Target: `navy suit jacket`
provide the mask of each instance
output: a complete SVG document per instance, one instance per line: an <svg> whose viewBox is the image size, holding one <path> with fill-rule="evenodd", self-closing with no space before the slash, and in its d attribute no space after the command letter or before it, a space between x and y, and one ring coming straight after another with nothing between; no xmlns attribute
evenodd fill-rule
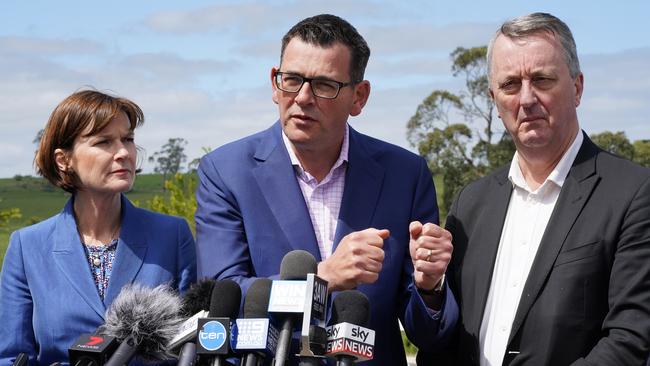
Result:
<svg viewBox="0 0 650 366"><path fill-rule="evenodd" d="M115 259L108 288L102 301L92 277L89 265L78 233L73 211L73 199L69 200L62 212L44 221L13 233L4 260L0 285L0 365L10 365L18 354L22 352L29 354L31 364L48 365L56 361L67 362L69 346L83 333L93 333L104 321L104 314L123 286L135 282L151 287L166 283L183 291L196 279L195 245L190 230L185 220L136 208L122 195L122 221Z"/></svg>
<svg viewBox="0 0 650 366"><path fill-rule="evenodd" d="M199 168L198 207L196 212L198 269L200 276L231 278L239 282L244 292L256 277L277 278L282 258L290 251L300 249L308 251L320 262L321 257L308 210L287 151L282 141L280 124L276 123L269 129L219 148L203 158ZM379 278L375 283L357 287L370 298L371 312L369 328L376 330L375 360L367 365L406 365L398 321L400 317L411 340L420 347L428 348L445 338L455 322L458 310L451 292L447 291L442 311L436 314L430 314L414 286L412 277L413 269L408 248L409 238L408 225L413 220L438 223L438 215L435 191L430 173L424 159L403 149L361 134L350 128L349 153L345 185L336 231L333 251L344 235L371 227L390 230L391 235L384 243L385 258Z"/></svg>

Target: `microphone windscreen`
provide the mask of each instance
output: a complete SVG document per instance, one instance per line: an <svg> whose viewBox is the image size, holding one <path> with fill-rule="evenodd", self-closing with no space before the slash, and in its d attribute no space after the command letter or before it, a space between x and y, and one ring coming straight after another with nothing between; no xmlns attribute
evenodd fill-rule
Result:
<svg viewBox="0 0 650 366"><path fill-rule="evenodd" d="M332 313L331 320L332 324L336 324L345 322L361 326L366 327L369 322L370 312L370 307L369 300L365 294L357 290L346 290L338 293L334 298L332 302Z"/></svg>
<svg viewBox="0 0 650 366"><path fill-rule="evenodd" d="M241 298L241 290L238 284L232 280L228 279L224 279L215 282L212 289L209 313L209 317L217 317L236 318L239 313Z"/></svg>
<svg viewBox="0 0 650 366"><path fill-rule="evenodd" d="M280 270L280 278L283 280L306 280L307 274L312 273L316 274L318 265L316 260L312 254L303 250L294 250L285 255L282 260Z"/></svg>
<svg viewBox="0 0 650 366"><path fill-rule="evenodd" d="M243 318L268 318L268 309L270 294L272 286L272 280L265 278L257 278L249 287L244 300L243 313Z"/></svg>
<svg viewBox="0 0 650 366"><path fill-rule="evenodd" d="M124 286L107 311L105 317L105 323L102 328L102 334L117 338L120 342L132 335L138 344L138 356L144 361L156 362L169 358L167 352L167 345L177 332L182 320L179 314L182 301L173 289L166 285L161 285L151 289L138 284L133 284Z"/></svg>
<svg viewBox="0 0 650 366"><path fill-rule="evenodd" d="M211 295L213 287L216 281L211 278L205 278L200 280L196 283L191 285L184 295L182 301L181 315L188 318L201 311L208 311L210 308Z"/></svg>

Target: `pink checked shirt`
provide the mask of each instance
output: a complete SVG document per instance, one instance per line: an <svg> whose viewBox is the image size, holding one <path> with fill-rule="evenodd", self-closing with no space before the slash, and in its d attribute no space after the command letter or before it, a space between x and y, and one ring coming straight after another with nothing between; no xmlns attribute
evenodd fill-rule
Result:
<svg viewBox="0 0 650 366"><path fill-rule="evenodd" d="M318 243L322 260L328 259L332 252L333 242L343 194L348 157L349 143L349 126L345 133L339 157L327 175L320 183L310 174L304 170L293 150L290 142L283 132L282 137L290 158L300 187L308 209Z"/></svg>

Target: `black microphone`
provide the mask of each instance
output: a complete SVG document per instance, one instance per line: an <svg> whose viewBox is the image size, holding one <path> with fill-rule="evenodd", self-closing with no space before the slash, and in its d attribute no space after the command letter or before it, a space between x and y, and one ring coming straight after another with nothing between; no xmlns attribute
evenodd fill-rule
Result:
<svg viewBox="0 0 650 366"><path fill-rule="evenodd" d="M182 320L179 314L182 301L172 289L165 285L161 285L154 288L148 288L138 284L133 284L123 287L120 293L115 299L107 311L102 333L116 338L122 342L106 364L108 366L121 366L127 363L136 355L146 362L158 362L168 359L167 345L177 332Z"/></svg>
<svg viewBox="0 0 650 366"><path fill-rule="evenodd" d="M327 328L328 343L327 344L327 356L335 358L337 362L337 366L348 366L354 364L353 363L372 359L374 352L374 342L375 334L374 330L366 328L369 321L370 311L370 306L369 301L366 295L357 290L346 290L339 293L334 299L332 303L332 315L331 322L333 325Z"/></svg>
<svg viewBox="0 0 650 366"><path fill-rule="evenodd" d="M273 281L269 304L269 312L282 323L275 359L274 366L283 366L287 360L290 352L292 334L295 326L302 318L300 353L299 357L315 357L314 353L310 350L309 337L310 321L314 318L324 321L325 315L325 309L327 301L327 282L315 276L317 269L317 263L314 257L309 252L302 250L295 250L286 254L281 262L280 275L281 280Z"/></svg>
<svg viewBox="0 0 650 366"><path fill-rule="evenodd" d="M178 366L193 366L196 359L196 334L198 323L198 319L206 317L209 309L212 290L216 280L209 278L205 278L190 286L190 287L182 298L181 315L188 319L181 324L178 334L172 340L168 346L171 353L178 354Z"/></svg>
<svg viewBox="0 0 650 366"><path fill-rule="evenodd" d="M225 279L216 282L213 286L208 317L199 319L198 325L197 344L196 353L202 357L208 357L208 361L211 365L216 366L226 365L226 358L231 354L229 344L229 337L231 329L231 319L235 319L239 312L241 297L241 289L237 283L229 279Z"/></svg>
<svg viewBox="0 0 650 366"><path fill-rule="evenodd" d="M258 278L249 287L244 300L243 314L243 318L236 320L231 339L232 348L236 351L243 354L241 366L256 366L264 361L265 357L273 357L277 344L279 332L269 318L268 311L269 300L272 284L272 280L265 278Z"/></svg>
<svg viewBox="0 0 650 366"><path fill-rule="evenodd" d="M25 366L27 365L29 360L29 356L25 353L20 352L18 355L15 359L12 365L13 366Z"/></svg>
<svg viewBox="0 0 650 366"><path fill-rule="evenodd" d="M118 347L119 343L115 337L108 336L100 334L103 326L99 326L93 334L83 334L75 340L75 341L68 349L69 363L73 366L97 366L105 364Z"/></svg>

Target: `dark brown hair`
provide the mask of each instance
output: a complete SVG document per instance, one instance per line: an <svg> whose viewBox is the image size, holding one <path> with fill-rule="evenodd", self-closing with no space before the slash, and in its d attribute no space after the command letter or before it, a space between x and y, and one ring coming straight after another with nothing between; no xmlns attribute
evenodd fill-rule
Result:
<svg viewBox="0 0 650 366"><path fill-rule="evenodd" d="M60 149L70 152L76 139L81 136L85 137L93 135L101 131L122 111L126 114L130 122L131 131L140 126L144 123L144 116L140 107L128 99L117 97L93 90L83 90L72 94L62 101L53 111L43 132L34 162L38 173L52 183L68 192L73 193L79 188L76 174L72 171L61 171L56 164L55 150Z"/></svg>

